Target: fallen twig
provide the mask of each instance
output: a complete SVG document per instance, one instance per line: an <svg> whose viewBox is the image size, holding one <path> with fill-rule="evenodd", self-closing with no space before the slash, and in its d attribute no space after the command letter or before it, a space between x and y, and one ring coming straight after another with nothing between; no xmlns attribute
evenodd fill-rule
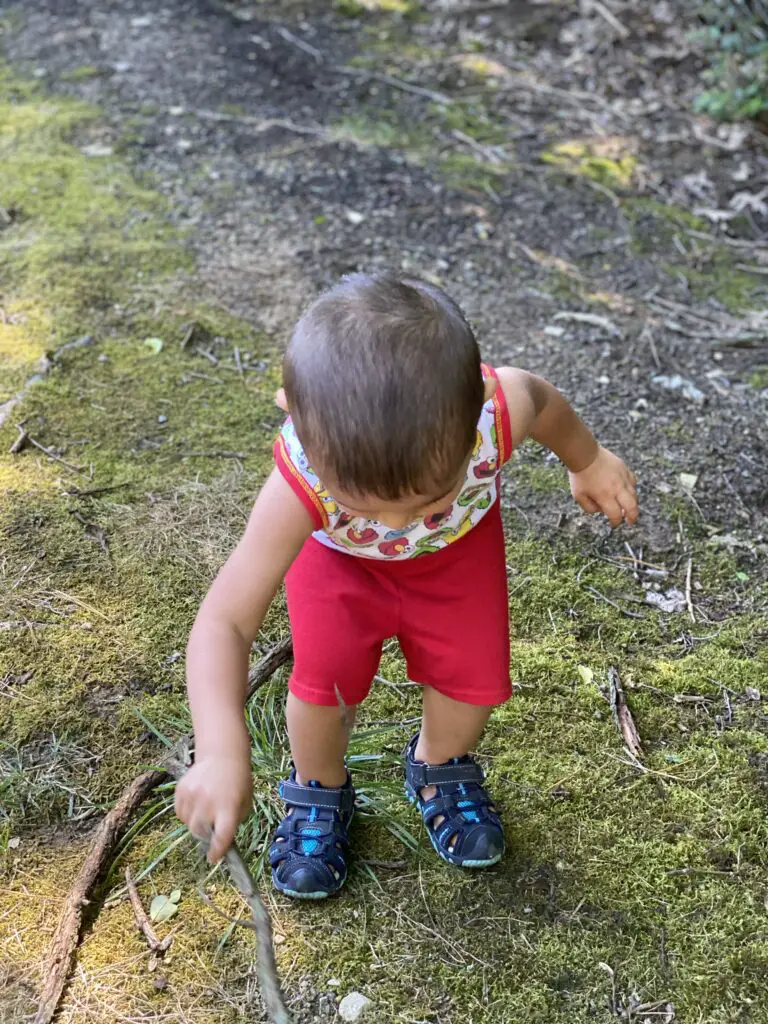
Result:
<svg viewBox="0 0 768 1024"><path fill-rule="evenodd" d="M302 125L283 118L262 118L245 115L230 114L219 111L200 109L190 109L183 112L200 119L215 122L231 122L243 124L259 134L275 128L279 128L299 134L314 135L324 137L329 137L329 132L322 126Z"/></svg>
<svg viewBox="0 0 768 1024"><path fill-rule="evenodd" d="M689 558L687 567L686 576L685 592L686 602L690 617L692 622L696 623L696 618L693 606L691 593L692 579L692 559Z"/></svg>
<svg viewBox="0 0 768 1024"><path fill-rule="evenodd" d="M185 326L184 333L179 347L183 350L187 349L194 339L196 334L197 334L199 325L196 321L192 321Z"/></svg>
<svg viewBox="0 0 768 1024"><path fill-rule="evenodd" d="M407 868L407 862L404 860L384 860L372 858L365 858L360 862L365 866L387 870L401 870Z"/></svg>
<svg viewBox="0 0 768 1024"><path fill-rule="evenodd" d="M387 74L369 71L365 69L346 66L336 66L332 70L351 77L363 78L381 83L389 86L430 100L440 105L448 105L453 102L450 97L442 93L419 86Z"/></svg>
<svg viewBox="0 0 768 1024"><path fill-rule="evenodd" d="M235 346L233 355L236 368L242 379L244 376L244 370L241 358L240 350L238 346Z"/></svg>
<svg viewBox="0 0 768 1024"><path fill-rule="evenodd" d="M595 588L590 585L585 585L585 589L594 596L605 602L625 616L635 619L645 619L644 615L632 612L623 608L610 598L603 594Z"/></svg>
<svg viewBox="0 0 768 1024"><path fill-rule="evenodd" d="M212 451L185 451L174 453L177 457L214 458L228 458L232 459L245 460L247 457L246 453L211 450Z"/></svg>
<svg viewBox="0 0 768 1024"><path fill-rule="evenodd" d="M667 876L672 877L696 875L709 876L732 876L735 872L726 870L709 869L693 867L687 867L678 869L671 869L666 872Z"/></svg>
<svg viewBox="0 0 768 1024"><path fill-rule="evenodd" d="M304 52L313 57L316 61L321 62L325 59L322 52L291 32L283 26L276 26L275 31L285 40Z"/></svg>
<svg viewBox="0 0 768 1024"><path fill-rule="evenodd" d="M51 459L59 463L71 471L77 473L86 474L86 470L81 467L69 463L37 441L25 431L26 437L25 443L31 444ZM24 428L17 425L17 429L24 430Z"/></svg>
<svg viewBox="0 0 768 1024"><path fill-rule="evenodd" d="M582 5L584 13L588 13L592 11L598 14L623 38L627 38L630 34L629 30L607 6L598 0L583 0Z"/></svg>
<svg viewBox="0 0 768 1024"><path fill-rule="evenodd" d="M126 829L132 816L148 795L159 785L168 780L168 774L163 770L153 770L142 773L128 785L114 806L103 819L94 836L89 852L67 897L48 952L44 974L46 980L33 1024L48 1024L52 1020L69 977L71 963L78 942L84 908L89 904L94 888L104 873L116 844Z"/></svg>
<svg viewBox="0 0 768 1024"><path fill-rule="evenodd" d="M136 885L131 875L130 869L126 866L125 873L126 886L133 910L137 928L143 933L152 952L162 956L169 948L173 940L173 932L161 941L156 934L142 904Z"/></svg>
<svg viewBox="0 0 768 1024"><path fill-rule="evenodd" d="M91 497L121 489L131 485L127 482L119 484L85 489L80 489L76 487L71 488L63 492L66 496L79 498L86 497Z"/></svg>
<svg viewBox="0 0 768 1024"><path fill-rule="evenodd" d="M451 134L459 141L477 153L490 163L499 165L504 162L502 158L494 148L484 145L466 133L458 129L453 129Z"/></svg>
<svg viewBox="0 0 768 1024"><path fill-rule="evenodd" d="M612 716L631 756L637 759L642 753L642 744L634 720L627 704L619 673L617 668L611 667L608 671L608 678L610 690L609 695Z"/></svg>
<svg viewBox="0 0 768 1024"><path fill-rule="evenodd" d="M263 656L249 672L248 681L248 688L246 696L246 702L250 700L253 696L272 676L277 670L292 659L293 655L292 638L286 637L271 648L269 652Z"/></svg>
<svg viewBox="0 0 768 1024"><path fill-rule="evenodd" d="M149 794L160 785L168 781L174 766L174 759L189 747L192 737L188 734L181 738L172 750L166 763L167 767L146 771L129 783L96 830L87 856L67 897L49 948L44 973L46 980L33 1024L51 1024L69 977L73 957L78 943L84 908L88 905L96 885L104 874L113 852L135 813ZM259 687L265 684L275 671L292 657L292 641L287 637L262 658L249 673L247 699L251 698ZM275 1024L288 1024L289 1017L273 1017Z"/></svg>
<svg viewBox="0 0 768 1024"><path fill-rule="evenodd" d="M12 444L9 450L9 454L19 454L29 441L29 436L23 425L17 423L18 436Z"/></svg>

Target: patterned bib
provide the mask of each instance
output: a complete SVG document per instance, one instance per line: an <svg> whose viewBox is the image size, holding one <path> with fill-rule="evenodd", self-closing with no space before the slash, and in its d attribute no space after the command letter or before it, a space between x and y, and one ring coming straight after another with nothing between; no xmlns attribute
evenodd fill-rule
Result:
<svg viewBox="0 0 768 1024"><path fill-rule="evenodd" d="M319 479L309 464L290 418L285 423L275 444L274 452L276 465L309 512L315 526L314 538L326 546L358 556L382 560L402 560L438 551L462 537L479 523L498 498L498 478L501 467L511 456L511 438L508 411L500 385L494 397L484 404L478 423L475 443L462 489L452 503L442 512L418 519L403 529L393 530L381 523L353 515L341 508ZM483 366L484 378L497 376L493 369Z"/></svg>

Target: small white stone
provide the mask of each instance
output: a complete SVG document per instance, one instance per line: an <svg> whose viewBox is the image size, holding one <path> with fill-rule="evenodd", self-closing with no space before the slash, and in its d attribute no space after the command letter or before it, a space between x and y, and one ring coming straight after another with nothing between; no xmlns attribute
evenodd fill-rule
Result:
<svg viewBox="0 0 768 1024"><path fill-rule="evenodd" d="M81 152L85 155L91 157L104 157L112 155L113 151L112 147L106 144L100 143L93 143L88 145L81 147Z"/></svg>
<svg viewBox="0 0 768 1024"><path fill-rule="evenodd" d="M346 216L348 221L352 224L356 226L362 223L365 219L365 215L357 211L351 209L346 211Z"/></svg>
<svg viewBox="0 0 768 1024"><path fill-rule="evenodd" d="M340 1017L347 1022L357 1022L373 1005L372 1001L359 992L350 992L341 1001L338 1009Z"/></svg>

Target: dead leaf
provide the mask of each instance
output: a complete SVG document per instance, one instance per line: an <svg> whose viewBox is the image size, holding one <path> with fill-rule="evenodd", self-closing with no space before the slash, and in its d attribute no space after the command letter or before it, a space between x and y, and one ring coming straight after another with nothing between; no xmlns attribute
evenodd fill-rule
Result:
<svg viewBox="0 0 768 1024"><path fill-rule="evenodd" d="M172 901L167 895L158 894L154 897L150 906L149 918L154 923L162 923L171 919L178 911L177 903Z"/></svg>

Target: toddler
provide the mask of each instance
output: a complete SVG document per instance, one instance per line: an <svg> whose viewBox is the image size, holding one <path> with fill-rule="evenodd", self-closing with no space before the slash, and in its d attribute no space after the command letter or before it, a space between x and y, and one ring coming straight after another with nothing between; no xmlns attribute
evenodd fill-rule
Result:
<svg viewBox="0 0 768 1024"><path fill-rule="evenodd" d="M572 495L587 513L603 512L614 526L637 519L635 478L621 459L602 447L552 384L523 370L483 366L474 334L458 306L437 286L415 278L354 274L320 297L299 321L287 351L278 403L289 414L275 445L275 467L257 498L243 537L215 580L198 613L187 650L187 676L195 739L196 761L177 787L176 812L195 835L211 836L210 859L222 858L251 807L250 747L243 712L250 649L276 590L285 579L295 656L286 710L293 769L279 789L287 811L270 848L273 883L283 894L317 900L338 891L347 877L348 832L356 794L345 764L348 728L377 671L384 640L397 636L412 680L423 687L423 723L403 754L406 792L419 809L435 851L446 861L470 869L496 864L505 850L502 824L484 784L484 773L470 754L493 709L511 696L506 566L499 493L499 472L517 445L530 436L553 451L569 469Z"/></svg>

